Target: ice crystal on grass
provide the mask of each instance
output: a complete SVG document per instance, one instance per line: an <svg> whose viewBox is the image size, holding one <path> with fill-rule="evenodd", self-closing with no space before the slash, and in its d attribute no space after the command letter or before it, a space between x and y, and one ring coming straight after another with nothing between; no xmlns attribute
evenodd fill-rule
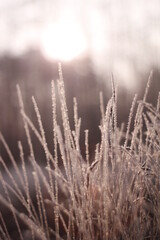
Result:
<svg viewBox="0 0 160 240"><path fill-rule="evenodd" d="M160 187L159 183L160 163L160 94L159 94L156 108L147 102L147 96L151 80L151 74L148 81L143 100L138 102L137 112L134 116L137 100L137 95L134 97L129 115L126 133L123 127L119 129L117 125L117 89L112 76L112 95L105 108L102 92L100 95L100 109L102 118L100 122L101 141L96 146L94 159L90 159L89 148L89 131L84 129L84 145L86 154L85 159L82 158L80 144L80 132L81 120L78 115L78 104L76 98L73 99L74 129L71 129L70 121L67 107L64 84L61 66L59 66L59 77L57 83L58 95L53 80L51 85L53 136L53 148L49 150L39 109L36 100L32 98L38 124L38 129L34 124L25 111L20 89L17 85L20 108L27 140L31 156L25 156L24 147L19 140L18 145L21 162L21 166L18 165L1 132L0 139L12 164L12 168L8 168L4 159L0 157L1 168L0 173L0 236L2 240L19 239L28 239L37 240L41 239L94 240L151 239L160 239ZM33 133L36 137L38 142L42 145L45 155L46 166L38 166L32 140ZM57 120L57 100L59 96L61 109L62 127ZM134 128L131 132L131 124L134 120Z"/></svg>

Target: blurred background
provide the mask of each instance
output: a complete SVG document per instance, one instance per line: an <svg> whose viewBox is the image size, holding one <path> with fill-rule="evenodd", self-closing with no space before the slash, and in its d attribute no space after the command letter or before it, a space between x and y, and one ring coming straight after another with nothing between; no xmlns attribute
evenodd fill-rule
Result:
<svg viewBox="0 0 160 240"><path fill-rule="evenodd" d="M21 139L24 145L27 146L22 121L19 112L19 108L16 87L17 82L20 85L22 92L26 110L29 116L36 122L34 111L32 105L31 96L34 95L38 103L44 125L49 146L52 148L51 92L50 85L52 79L56 81L58 77L58 62L62 63L68 105L71 122L73 126L73 110L72 105L74 96L77 97L79 108L79 114L82 119L82 129L89 129L90 133L89 138L91 155L92 155L95 144L100 141L100 134L98 126L100 122L99 99L99 92L103 91L106 104L111 95L111 73L118 84L118 123L127 122L127 118L130 106L136 91L141 99L150 71L153 70L153 77L148 100L155 104L160 87L160 0L91 0L0 0L0 107L1 111L0 120L0 128L13 152L18 162L19 155L17 145L17 140ZM38 159L44 159L40 147L33 137L34 147ZM84 133L82 130L81 134L81 139L82 155L84 152ZM0 154L7 159L4 149L0 144ZM25 149L26 157L29 153L27 147Z"/></svg>

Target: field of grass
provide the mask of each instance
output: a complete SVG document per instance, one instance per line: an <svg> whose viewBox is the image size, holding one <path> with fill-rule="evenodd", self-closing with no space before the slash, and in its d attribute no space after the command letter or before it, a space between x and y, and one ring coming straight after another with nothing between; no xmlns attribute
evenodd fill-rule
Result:
<svg viewBox="0 0 160 240"><path fill-rule="evenodd" d="M34 110L37 117L37 127L27 115L19 86L17 86L20 108L29 149L31 155L26 157L23 148L22 142L18 142L19 153L22 165L18 165L1 132L0 139L12 163L12 168L8 168L4 158L0 157L0 239L22 239L44 240L48 239L105 240L160 239L160 93L157 97L157 106L152 106L147 100L152 73L149 77L142 101L137 101L137 95L134 97L129 114L127 127L117 128L117 87L112 78L112 95L106 106L103 101L103 96L100 92L101 125L99 127L101 134L101 140L96 146L94 159L90 159L89 148L89 131L84 129L84 145L86 150L85 159L82 158L79 141L81 132L81 120L78 115L78 105L76 99L73 99L74 123L74 129L71 129L68 113L62 71L59 66L59 79L56 83L52 80L51 87L53 126L53 148L49 149L46 139L45 132L36 100L32 98ZM45 166L40 166L35 155L31 137L33 133L44 150L46 161ZM57 122L57 98L60 102L62 125ZM130 128L134 122L134 129Z"/></svg>

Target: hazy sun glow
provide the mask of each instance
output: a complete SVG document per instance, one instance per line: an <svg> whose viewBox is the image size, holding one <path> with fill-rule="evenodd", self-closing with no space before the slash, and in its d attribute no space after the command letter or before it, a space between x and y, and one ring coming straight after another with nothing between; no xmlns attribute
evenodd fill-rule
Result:
<svg viewBox="0 0 160 240"><path fill-rule="evenodd" d="M86 40L84 35L79 25L72 21L68 21L62 20L55 24L49 25L45 30L43 33L42 40L42 50L44 54L47 58L60 60L63 61L70 61L77 57L79 57L84 54L87 48Z"/></svg>

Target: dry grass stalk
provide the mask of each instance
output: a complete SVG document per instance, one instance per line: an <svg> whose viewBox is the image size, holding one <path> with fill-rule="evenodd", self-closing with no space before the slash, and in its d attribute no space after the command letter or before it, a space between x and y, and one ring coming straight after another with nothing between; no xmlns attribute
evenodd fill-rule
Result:
<svg viewBox="0 0 160 240"><path fill-rule="evenodd" d="M59 66L59 74L60 78L57 83L61 107L62 127L59 126L57 120L57 95L54 81L51 82L52 102L53 128L53 151L48 148L41 116L36 101L32 98L34 107L38 122L39 131L35 126L25 111L20 89L17 85L18 94L21 112L29 148L30 150L29 163L26 162L24 153L22 143L18 141L18 145L22 167L18 166L2 134L0 134L0 139L13 165L13 169L9 169L2 158L0 158L1 169L0 180L0 203L5 207L1 209L0 218L0 235L1 239L25 239L33 239L37 240L42 239L67 239L84 240L93 239L97 240L148 239L160 239L160 185L159 181L160 165L159 161L160 157L160 94L157 100L157 106L155 107L147 103L147 96L151 79L151 74L148 81L143 100L138 102L138 106L136 115L134 119L134 129L131 133L131 123L137 100L137 95L135 95L131 108L126 133L122 128L118 130L117 123L117 89L112 76L112 95L105 109L102 93L100 95L100 107L102 118L100 129L101 133L101 141L97 145L95 151L95 159L90 159L89 150L89 133L87 129L85 133L86 160L83 160L79 144L81 120L78 115L78 105L76 99L73 100L74 118L74 130L71 129L66 100L62 71L61 66ZM46 158L46 167L38 165L35 154L31 136L31 132L33 132L43 147ZM7 221L7 214L11 214L12 222ZM59 159L62 160L63 166L59 167Z"/></svg>

